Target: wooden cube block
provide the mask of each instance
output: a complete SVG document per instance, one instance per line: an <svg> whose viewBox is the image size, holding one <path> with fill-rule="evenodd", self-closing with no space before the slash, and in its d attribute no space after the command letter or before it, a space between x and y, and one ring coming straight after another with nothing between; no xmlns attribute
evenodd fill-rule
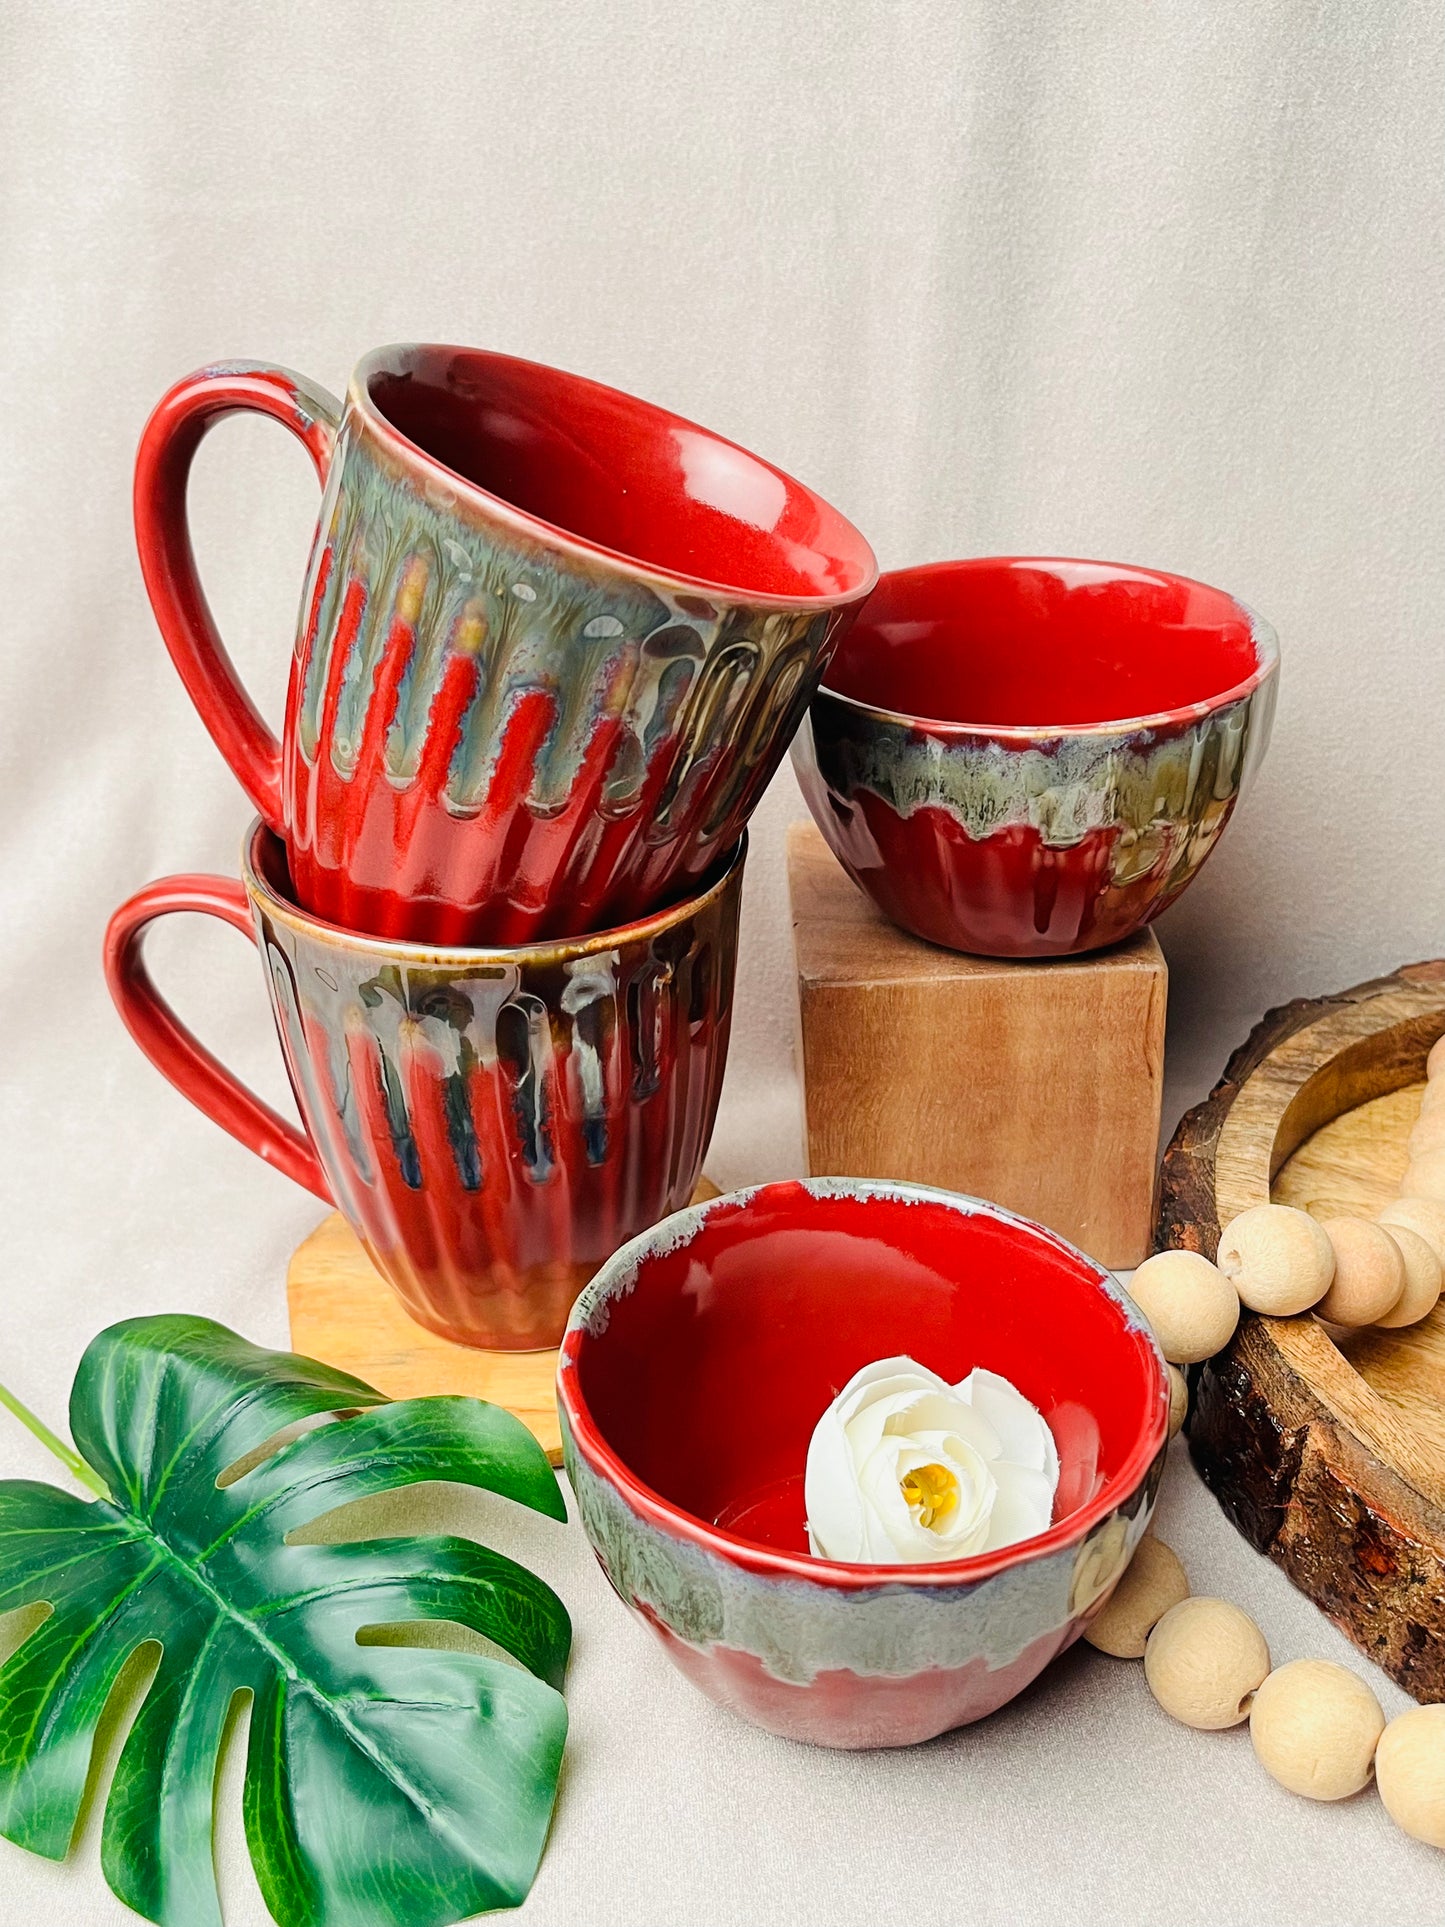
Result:
<svg viewBox="0 0 1445 1927"><path fill-rule="evenodd" d="M939 949L894 927L847 877L812 824L794 824L789 831L788 860L799 990L808 1159L812 1174L890 1177L981 1196L1042 1222L1112 1269L1130 1269L1150 1251L1162 1092L1167 971L1157 940L1149 930L1104 953L1035 962L984 960Z"/></svg>

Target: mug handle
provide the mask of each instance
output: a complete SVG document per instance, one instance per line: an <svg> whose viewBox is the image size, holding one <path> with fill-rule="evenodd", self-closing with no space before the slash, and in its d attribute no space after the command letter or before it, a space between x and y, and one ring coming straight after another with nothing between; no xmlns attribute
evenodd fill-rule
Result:
<svg viewBox="0 0 1445 1927"><path fill-rule="evenodd" d="M120 1017L143 1052L163 1075L206 1115L268 1163L330 1205L335 1202L310 1138L257 1097L192 1034L157 990L141 951L147 927L157 918L177 911L211 914L256 941L248 898L240 882L214 876L180 875L153 882L124 903L109 920L104 943L105 976Z"/></svg>
<svg viewBox="0 0 1445 1927"><path fill-rule="evenodd" d="M146 588L166 646L201 718L250 799L270 828L283 835L282 747L246 691L220 637L199 580L187 516L187 485L193 458L205 434L225 415L252 409L280 421L305 444L324 487L340 424L341 404L324 389L280 367L262 363L238 362L204 368L174 384L156 407L143 430L135 465L133 501L137 545Z"/></svg>

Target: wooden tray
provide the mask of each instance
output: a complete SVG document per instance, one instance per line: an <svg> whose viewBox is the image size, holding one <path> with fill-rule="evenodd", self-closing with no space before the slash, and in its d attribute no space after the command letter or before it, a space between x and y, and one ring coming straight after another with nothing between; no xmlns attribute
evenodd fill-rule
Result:
<svg viewBox="0 0 1445 1927"><path fill-rule="evenodd" d="M1419 1700L1445 1700L1445 1306L1400 1332L1367 1331L1336 1341L1311 1317L1280 1321L1246 1314L1230 1347L1198 1370L1189 1427L1191 1455L1232 1522L1256 1548L1268 1554L1361 1648ZM1427 1050L1445 1031L1445 960L1411 966L1328 999L1301 1000L1270 1012L1233 1057L1213 1094L1183 1120L1164 1159L1157 1247L1180 1246L1214 1257L1221 1229L1237 1212L1271 1198L1317 1213L1370 1215L1395 1196L1406 1162L1405 1139L1419 1107Z"/></svg>
<svg viewBox="0 0 1445 1927"><path fill-rule="evenodd" d="M341 1368L396 1400L431 1394L468 1394L506 1407L524 1422L543 1445L552 1464L561 1464L561 1442L555 1402L556 1350L533 1352L487 1351L454 1344L413 1323L339 1212L333 1212L296 1248L288 1268L287 1287L292 1349ZM693 1202L718 1195L718 1188L703 1176L694 1191Z"/></svg>

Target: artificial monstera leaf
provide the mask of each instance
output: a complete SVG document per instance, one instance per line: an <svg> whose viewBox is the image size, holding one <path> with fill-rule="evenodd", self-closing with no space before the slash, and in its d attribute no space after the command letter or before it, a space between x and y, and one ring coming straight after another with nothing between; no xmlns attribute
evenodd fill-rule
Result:
<svg viewBox="0 0 1445 1927"><path fill-rule="evenodd" d="M571 1639L568 1615L552 1590L515 1562L461 1537L393 1538L350 1544L287 1544L288 1537L340 1503L421 1481L451 1481L491 1490L562 1520L561 1491L538 1443L511 1414L473 1399L440 1397L391 1404L353 1377L301 1357L262 1350L207 1319L172 1315L127 1321L101 1334L84 1354L71 1395L72 1467L102 1495L88 1501L39 1482L0 1481L0 1611L44 1602L51 1611L0 1670L0 1831L21 1846L57 1859L67 1854L78 1819L98 1721L127 1658L149 1642L161 1648L158 1668L122 1750L104 1815L101 1863L117 1896L164 1927L218 1927L220 1914L211 1853L217 1752L236 1696L252 1700L243 1810L248 1847L267 1906L282 1927L437 1927L523 1898L535 1873L549 1823L567 1722L560 1687ZM424 1620L460 1622L516 1658L362 1641L367 1628ZM358 1408L357 1415L310 1429L223 1484L222 1477L298 1421Z"/></svg>

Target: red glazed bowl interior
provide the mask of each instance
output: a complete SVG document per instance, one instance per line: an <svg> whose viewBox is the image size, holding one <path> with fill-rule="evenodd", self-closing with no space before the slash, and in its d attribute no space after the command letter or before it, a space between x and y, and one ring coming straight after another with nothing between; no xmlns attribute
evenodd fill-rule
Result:
<svg viewBox="0 0 1445 1927"><path fill-rule="evenodd" d="M884 575L835 653L824 686L835 695L903 716L981 728L1080 728L1167 715L1242 695L1267 669L1256 620L1232 596L1193 580L1126 565L1053 558L983 558L926 565Z"/></svg>
<svg viewBox="0 0 1445 1927"><path fill-rule="evenodd" d="M379 350L360 365L356 385L373 412L408 445L502 504L550 526L563 541L706 588L763 600L847 601L871 584L877 572L874 557L862 534L814 492L770 464L692 422L605 385L530 361L464 348L422 346Z"/></svg>
<svg viewBox="0 0 1445 1927"><path fill-rule="evenodd" d="M684 1213L626 1247L599 1275L576 1309L564 1348L561 1399L577 1444L645 1511L662 1514L672 1529L758 1555L746 1563L842 1579L878 1569L814 1560L807 1552L802 1480L809 1438L824 1409L857 1369L884 1356L906 1354L953 1382L978 1364L1008 1377L1041 1409L1056 1437L1062 1470L1050 1533L995 1553L907 1571L920 1583L977 1576L1080 1536L1138 1486L1164 1441L1169 1397L1160 1355L1135 1311L1105 1271L1051 1234L993 1206L913 1187L840 1180L766 1185ZM619 1269L631 1276L636 1284L611 1300L589 1333L589 1306Z"/></svg>

